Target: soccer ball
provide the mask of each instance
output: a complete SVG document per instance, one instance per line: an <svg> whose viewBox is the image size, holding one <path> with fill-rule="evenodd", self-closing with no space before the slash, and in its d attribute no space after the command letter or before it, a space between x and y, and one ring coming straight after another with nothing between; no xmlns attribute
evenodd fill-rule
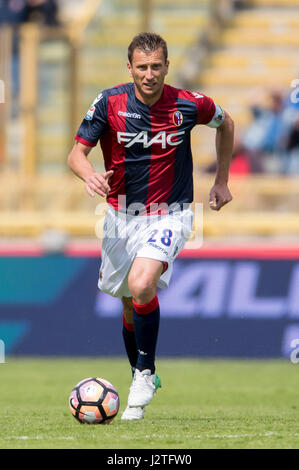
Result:
<svg viewBox="0 0 299 470"><path fill-rule="evenodd" d="M108 424L114 419L118 412L119 408L119 396L117 391L111 383L101 378L86 378L78 383L73 389L69 398L69 406L72 414L80 423L97 424Z"/></svg>

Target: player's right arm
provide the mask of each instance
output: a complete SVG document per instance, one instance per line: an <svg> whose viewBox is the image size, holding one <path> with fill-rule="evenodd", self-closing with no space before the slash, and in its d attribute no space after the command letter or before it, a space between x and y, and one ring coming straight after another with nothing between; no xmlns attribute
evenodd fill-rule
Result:
<svg viewBox="0 0 299 470"><path fill-rule="evenodd" d="M92 197L94 197L96 193L103 197L105 197L109 193L110 189L108 182L109 178L113 174L113 170L108 171L104 173L97 173L89 161L87 157L92 148L79 142L76 142L73 147L67 159L68 165L75 174L81 179L85 182L85 188L88 194Z"/></svg>
<svg viewBox="0 0 299 470"><path fill-rule="evenodd" d="M102 91L96 98L91 105L79 128L75 138L76 142L68 157L68 164L74 173L85 182L85 189L91 197L94 197L96 193L103 197L104 197L109 193L110 189L108 182L109 178L113 175L113 170L102 173L97 173L87 158L91 150L97 143L107 123L107 93Z"/></svg>

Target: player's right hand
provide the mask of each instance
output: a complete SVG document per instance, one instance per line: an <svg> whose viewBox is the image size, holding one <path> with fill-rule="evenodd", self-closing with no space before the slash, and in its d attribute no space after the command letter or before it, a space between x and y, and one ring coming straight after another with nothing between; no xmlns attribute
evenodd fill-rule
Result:
<svg viewBox="0 0 299 470"><path fill-rule="evenodd" d="M103 197L106 197L111 189L108 183L109 178L111 177L114 172L113 170L110 170L104 173L96 173L96 172L88 176L85 180L85 188L87 192L91 197L95 197L95 193L96 193Z"/></svg>

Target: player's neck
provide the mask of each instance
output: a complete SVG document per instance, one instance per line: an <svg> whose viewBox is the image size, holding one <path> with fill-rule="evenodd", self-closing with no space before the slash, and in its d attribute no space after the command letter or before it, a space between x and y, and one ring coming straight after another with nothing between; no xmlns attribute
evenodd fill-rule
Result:
<svg viewBox="0 0 299 470"><path fill-rule="evenodd" d="M161 97L163 93L164 89L164 84L158 94L154 96L150 97L145 96L141 94L135 84L134 89L135 87L135 94L138 100L149 107L150 107L157 103Z"/></svg>

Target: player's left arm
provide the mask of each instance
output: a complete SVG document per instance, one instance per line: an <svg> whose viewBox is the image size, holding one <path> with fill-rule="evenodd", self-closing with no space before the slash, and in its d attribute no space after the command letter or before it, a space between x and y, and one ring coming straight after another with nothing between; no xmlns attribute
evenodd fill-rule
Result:
<svg viewBox="0 0 299 470"><path fill-rule="evenodd" d="M211 189L209 197L210 209L218 211L226 204L232 200L232 196L228 187L229 172L229 168L232 157L234 138L234 123L232 119L226 111L223 111L225 117L222 123L216 130L216 137L215 139L216 143L217 165L214 185Z"/></svg>

